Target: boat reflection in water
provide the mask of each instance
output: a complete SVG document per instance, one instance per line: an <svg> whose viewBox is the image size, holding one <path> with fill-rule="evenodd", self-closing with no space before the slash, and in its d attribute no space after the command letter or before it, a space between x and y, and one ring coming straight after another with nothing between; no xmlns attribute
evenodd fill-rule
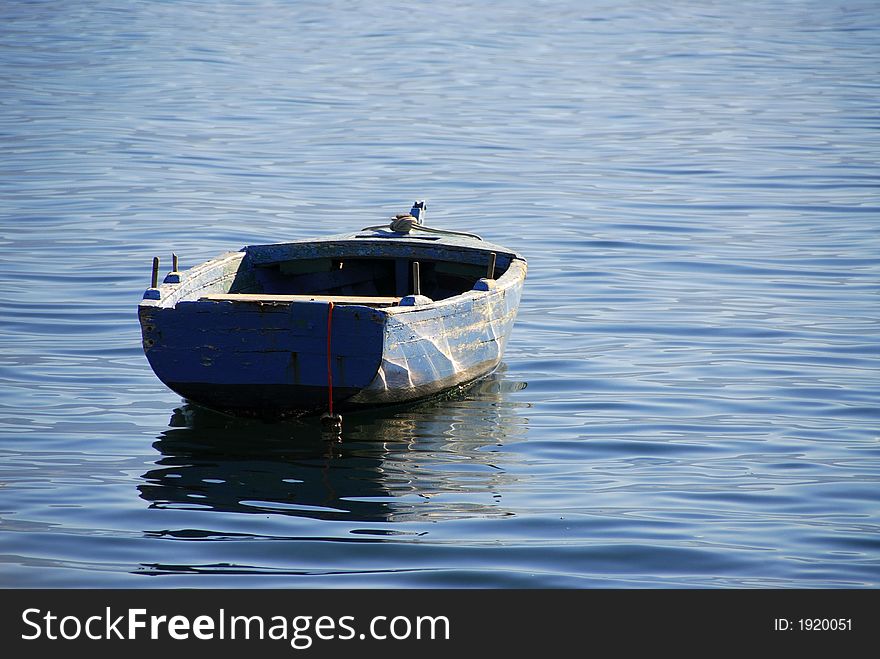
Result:
<svg viewBox="0 0 880 659"><path fill-rule="evenodd" d="M523 389L526 383L511 382L498 372L452 398L369 414L346 414L343 442L327 442L317 421L295 421L273 424L236 420L189 405L175 411L169 427L153 446L162 454L155 467L143 475L140 495L152 508L293 516L301 518L355 522L437 521L443 519L508 515L501 504L501 492L515 477L504 470L504 454L492 448L523 438L527 430L526 403L512 401L512 392ZM356 529L344 524L345 533L387 534L396 532L376 527ZM192 537L193 530L154 532L166 537Z"/></svg>

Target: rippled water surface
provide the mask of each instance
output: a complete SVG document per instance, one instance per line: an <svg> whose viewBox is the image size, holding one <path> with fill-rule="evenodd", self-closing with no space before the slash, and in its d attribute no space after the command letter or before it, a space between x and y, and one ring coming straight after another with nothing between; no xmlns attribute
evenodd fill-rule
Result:
<svg viewBox="0 0 880 659"><path fill-rule="evenodd" d="M0 586L749 587L880 587L880 307L880 6L872 0L772 2L424 2L17 2L0 4L0 302ZM518 318L500 371L459 397L347 418L343 444L326 444L313 420L274 424L239 422L191 408L157 381L143 356L136 311L154 255L181 254L183 268L242 245L348 231L380 222L418 198L429 199L429 224L476 233L526 254L530 269Z"/></svg>

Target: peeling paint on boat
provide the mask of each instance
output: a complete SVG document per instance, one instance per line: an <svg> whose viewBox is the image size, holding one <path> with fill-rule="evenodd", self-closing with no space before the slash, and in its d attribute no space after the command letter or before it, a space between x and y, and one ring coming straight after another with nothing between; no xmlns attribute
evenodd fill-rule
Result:
<svg viewBox="0 0 880 659"><path fill-rule="evenodd" d="M360 404L392 403L431 395L473 380L494 370L500 363L519 305L526 264L517 260L513 272L509 271L499 282L499 287L489 293L470 292L420 310L393 309L388 311L385 325L382 361L374 380L349 401Z"/></svg>

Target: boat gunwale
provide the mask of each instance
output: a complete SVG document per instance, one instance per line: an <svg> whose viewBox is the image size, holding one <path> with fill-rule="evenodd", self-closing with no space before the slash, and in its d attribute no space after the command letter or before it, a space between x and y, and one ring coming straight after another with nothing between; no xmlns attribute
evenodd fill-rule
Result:
<svg viewBox="0 0 880 659"><path fill-rule="evenodd" d="M366 236L356 233L297 240L289 242L247 246L238 251L222 253L181 273L178 282L164 282L159 287L159 299L142 299L139 307L174 309L181 303L210 303L217 304L262 303L257 299L251 299L213 301L203 299L206 295L203 290L213 284L235 276L245 260L249 258L251 267L270 265L280 260L253 258L260 248L280 250L313 245L317 248L340 248L378 245L385 247L390 245L411 247L417 252L424 252L427 258L439 247L447 250L474 253L502 255L510 260L505 270L487 290L467 289L455 295L418 305L382 307L376 310L389 314L398 314L437 309L457 304L466 299L477 299L501 292L525 279L527 268L526 260L516 252L500 246L467 237L453 236L428 243L415 241L405 235L386 237ZM328 300L294 300L287 302L272 301L272 294L267 294L264 304L328 304ZM222 272L223 265L239 262L234 269ZM377 253L370 255L379 258L405 255ZM358 305L348 296L340 295L348 305ZM211 270L222 269L218 276L211 278ZM363 306L373 308L365 298ZM449 261L435 256L436 261ZM352 258L342 253L341 258ZM404 256L416 257L415 253Z"/></svg>

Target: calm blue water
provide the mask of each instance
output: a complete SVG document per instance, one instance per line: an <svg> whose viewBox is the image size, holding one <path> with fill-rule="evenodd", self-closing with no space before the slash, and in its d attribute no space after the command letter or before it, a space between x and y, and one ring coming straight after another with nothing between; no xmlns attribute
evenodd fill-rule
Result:
<svg viewBox="0 0 880 659"><path fill-rule="evenodd" d="M15 587L762 587L880 588L880 7L874 0L773 2L469 1L411 3L255 0L238 2L4 1L0 12L0 585ZM189 408L154 377L142 353L136 310L154 255L180 254L183 268L247 244L355 230L402 211L416 198L428 198L431 225L475 232L527 255L531 270L502 371L459 398L347 419L343 445L327 446L313 421L274 424L234 422Z"/></svg>

